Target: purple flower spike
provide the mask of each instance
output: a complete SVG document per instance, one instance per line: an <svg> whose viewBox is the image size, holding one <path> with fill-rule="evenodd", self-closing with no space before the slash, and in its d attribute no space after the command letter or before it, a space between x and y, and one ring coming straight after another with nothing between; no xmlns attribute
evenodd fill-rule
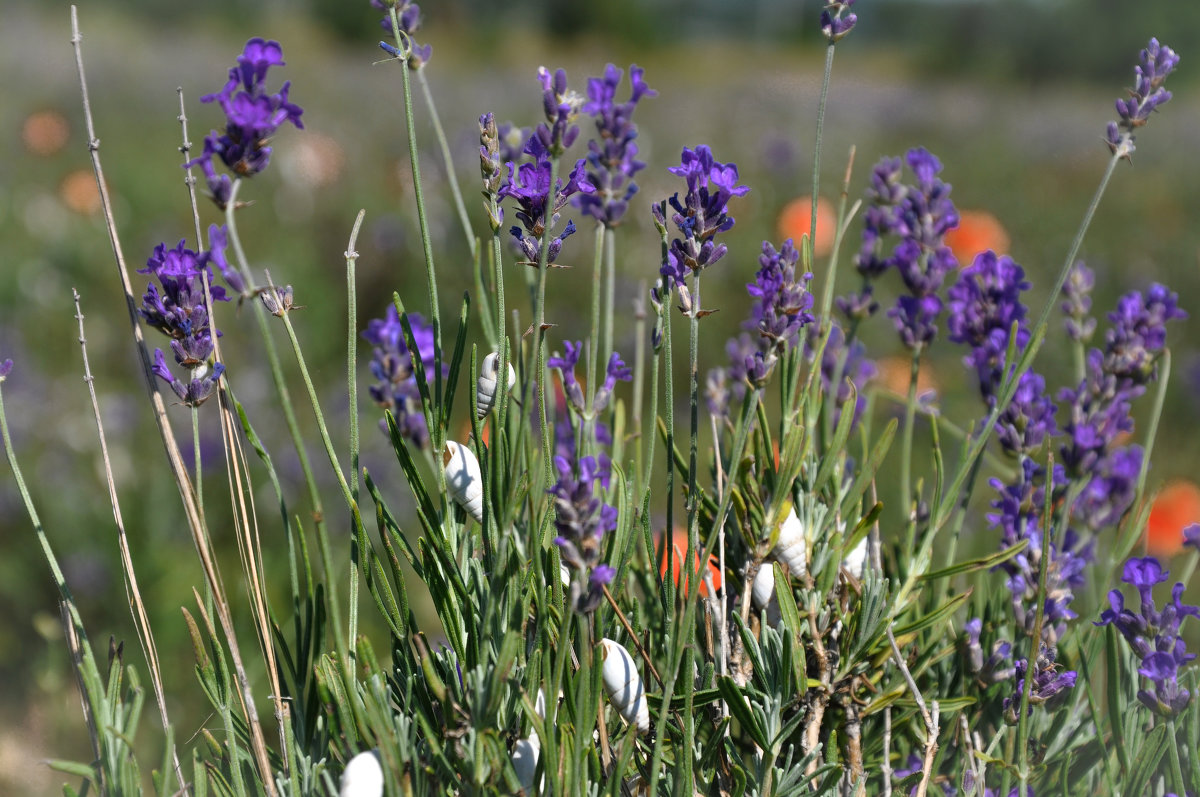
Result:
<svg viewBox="0 0 1200 797"><path fill-rule="evenodd" d="M639 150L635 141L638 133L632 117L639 99L656 96L657 92L649 88L643 80L644 70L636 66L630 66L631 95L625 103L615 103L615 94L623 73L619 68L609 63L602 78L591 78L588 82L588 101L582 107L582 111L594 116L598 137L588 142L589 181L595 186L595 193L579 195L572 201L585 213L610 228L618 225L638 187L632 178L647 165L636 158Z"/></svg>
<svg viewBox="0 0 1200 797"><path fill-rule="evenodd" d="M165 244L158 244L141 273L151 274L159 284L152 283L147 286L139 312L148 325L158 330L171 339L171 346L178 364L188 369L203 367L214 352L214 331L211 326L209 311L206 302L204 277L209 281L209 295L213 301L228 301L222 286L212 284L212 270L209 264L213 258L210 252L195 252L185 247L182 239L173 249L167 249ZM216 242L223 244L223 239L219 237Z"/></svg>
<svg viewBox="0 0 1200 797"><path fill-rule="evenodd" d="M283 65L282 51L278 42L254 38L249 40L238 60L238 65L230 69L228 82L219 92L203 96L201 102L216 102L226 115L224 131L212 131L205 139L202 155L184 166L200 165L214 199L222 209L229 199L230 185L227 177L217 177L212 164L213 156L218 156L230 171L239 177L250 177L266 169L272 149L267 144L280 126L289 122L298 128L304 127L299 118L303 112L299 106L289 101L290 82L285 82L278 93L268 94L264 84L269 67Z"/></svg>
<svg viewBox="0 0 1200 797"><path fill-rule="evenodd" d="M12 359L6 359L2 362L0 362L0 382L2 382L11 374L14 365Z"/></svg>
<svg viewBox="0 0 1200 797"><path fill-rule="evenodd" d="M408 59L408 68L415 71L420 68L430 59L432 51L432 45L420 45L413 41L413 35L421 26L421 13L418 5L407 0L400 0L394 3L399 21L401 33L409 40L410 49ZM394 32L390 13L386 13L389 4L382 0L370 0L370 6L386 12L380 23L383 30L390 34Z"/></svg>
<svg viewBox="0 0 1200 797"><path fill-rule="evenodd" d="M795 267L800 255L789 238L778 251L768 242L764 240L755 282L746 285L747 291L754 300L750 319L743 323L743 328L757 334L757 351L737 352L732 371L739 380L744 376L757 386L765 384L779 357L798 343L800 331L814 320L811 310L815 301L806 288L813 275L808 272L797 276Z"/></svg>
<svg viewBox="0 0 1200 797"><path fill-rule="evenodd" d="M623 361L618 352L612 352L607 366L605 380L593 398L592 412L596 413L606 408L610 400L617 381L632 381L632 370Z"/></svg>
<svg viewBox="0 0 1200 797"><path fill-rule="evenodd" d="M582 341L574 342L564 340L565 356L554 355L547 360L547 367L559 369L562 377L563 388L566 399L577 412L584 412L586 408L585 400L582 388L575 375L575 368L579 361L583 350Z"/></svg>
<svg viewBox="0 0 1200 797"><path fill-rule="evenodd" d="M673 209L672 220L682 237L673 239L668 250L668 261L660 270L676 287L684 287L687 275L717 262L726 252L726 245L715 243L716 234L726 232L734 226L735 219L728 215L728 203L732 198L743 196L749 191L749 187L737 184L738 172L735 164L723 164L715 160L708 146L700 145L695 150L684 148L680 166L668 168L669 172L686 180L688 189L683 202L676 193L669 201Z"/></svg>
<svg viewBox="0 0 1200 797"><path fill-rule="evenodd" d="M571 581L571 603L579 613L593 612L603 599L603 587L615 578L615 570L601 561L601 546L604 534L616 528L618 517L616 508L606 503L596 488L604 489L604 463L591 456L578 457L573 429L568 421L556 431L556 455L554 463L560 478L547 493L553 497L555 508L555 526L558 533L553 542L559 547L562 562L576 574Z"/></svg>
<svg viewBox="0 0 1200 797"><path fill-rule="evenodd" d="M1138 291L1133 291L1120 298L1116 310L1108 316L1112 326L1105 335L1104 371L1132 384L1143 385L1154 380L1157 359L1166 342L1166 321L1187 318L1187 313L1178 308L1178 295L1155 282L1144 295Z"/></svg>
<svg viewBox="0 0 1200 797"><path fill-rule="evenodd" d="M1135 150L1133 130L1146 124L1151 113L1171 99L1171 93L1161 86L1179 62L1179 56L1170 48L1152 38L1146 48L1139 53L1139 61L1135 68L1135 83L1127 98L1116 100L1116 110L1120 118L1119 122L1109 122L1106 133L1106 142L1113 153L1128 159Z"/></svg>
<svg viewBox="0 0 1200 797"><path fill-rule="evenodd" d="M196 408L209 398L218 386L219 380L225 369L221 363L214 363L210 369L206 364L190 370L190 377L186 382L174 376L167 364L161 349L156 349L153 370L157 376L167 382L183 404Z"/></svg>
<svg viewBox="0 0 1200 797"><path fill-rule="evenodd" d="M549 234L558 223L560 211L572 196L578 193L592 193L595 189L589 181L584 159L577 160L565 183L561 176L556 179L552 195L550 183L551 158L539 137L530 138L525 152L535 158L534 162L517 165L511 161L507 163L507 178L496 195L500 198L512 198L517 204L516 216L523 226L512 226L511 231L515 246L524 255L526 264L537 264L543 236ZM561 250L563 241L576 231L573 223L569 221L562 233L551 238L547 246L547 265L554 263Z"/></svg>
<svg viewBox="0 0 1200 797"><path fill-rule="evenodd" d="M1138 699L1151 710L1163 717L1177 717L1187 706L1192 695L1178 683L1178 675L1181 667L1196 658L1195 654L1189 653L1180 634L1180 625L1186 616L1200 617L1200 608L1182 603L1184 585L1176 582L1170 600L1161 611L1156 608L1152 593L1154 586L1167 580L1168 574L1153 556L1127 560L1121 580L1138 590L1141 601L1141 611L1137 613L1125 608L1123 595L1116 589L1109 592L1110 609L1104 611L1096 625L1113 624L1126 640L1133 651L1142 661L1138 673L1150 683L1138 692Z"/></svg>

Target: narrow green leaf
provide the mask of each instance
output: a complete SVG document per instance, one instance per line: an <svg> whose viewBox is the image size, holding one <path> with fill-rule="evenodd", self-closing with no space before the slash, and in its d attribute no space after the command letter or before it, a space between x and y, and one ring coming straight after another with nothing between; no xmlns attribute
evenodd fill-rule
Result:
<svg viewBox="0 0 1200 797"><path fill-rule="evenodd" d="M951 598L934 610L908 625L896 628L894 633L898 638L924 630L949 620L956 610L966 602L970 593L962 593Z"/></svg>
<svg viewBox="0 0 1200 797"><path fill-rule="evenodd" d="M1151 779L1155 774L1162 758L1167 751L1168 737L1168 726L1165 722L1158 725L1145 734L1134 757L1134 761L1125 785L1124 795L1143 795L1149 793L1148 788Z"/></svg>
<svg viewBox="0 0 1200 797"><path fill-rule="evenodd" d="M752 710L747 699L732 678L728 676L719 676L718 681L718 688L726 702L733 717L757 745L764 750L768 748L769 742L766 731Z"/></svg>
<svg viewBox="0 0 1200 797"><path fill-rule="evenodd" d="M801 617L792 593L790 579L785 576L778 562L769 564L773 570L776 597L780 610L782 623L788 634L788 643L792 653L793 673L796 687L801 695L805 692L806 670L806 656L801 643L802 628ZM784 691L789 693L794 690L789 687Z"/></svg>
<svg viewBox="0 0 1200 797"><path fill-rule="evenodd" d="M443 428L448 428L452 416L452 412L457 383L465 350L470 308L470 292L464 292L455 344L451 357L447 379L444 400L442 423Z"/></svg>
<svg viewBox="0 0 1200 797"><path fill-rule="evenodd" d="M918 578L922 581L932 581L953 576L964 573L993 568L1013 558L1028 546L1030 540L1026 538L1007 548L985 556L961 562L938 571L924 574Z"/></svg>

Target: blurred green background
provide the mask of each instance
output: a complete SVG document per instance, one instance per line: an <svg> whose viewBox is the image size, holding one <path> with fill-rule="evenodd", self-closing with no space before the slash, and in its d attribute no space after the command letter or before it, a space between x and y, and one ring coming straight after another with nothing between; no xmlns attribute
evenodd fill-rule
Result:
<svg viewBox="0 0 1200 797"><path fill-rule="evenodd" d="M1101 316L1125 290L1167 281L1193 316L1173 329L1174 369L1150 482L1195 476L1200 380L1197 339L1200 178L1200 102L1191 66L1200 49L1200 7L1174 2L864 2L857 30L838 47L827 118L821 194L836 201L851 144L858 147L850 198L861 196L869 168L880 158L923 144L940 157L960 210L986 210L1001 222L1035 286L1028 304L1039 309L1106 162L1102 132L1131 76L1137 51L1156 35L1184 59L1169 85L1176 97L1140 135L1133 165L1119 168L1082 251L1098 278L1094 310ZM197 98L219 88L246 38L257 35L281 41L288 65L271 79L293 81L291 99L304 107L305 131L282 131L270 170L244 187L240 198L254 200L238 221L253 267L293 286L304 311L293 316L340 446L346 441L344 251L355 213L366 208L358 269L359 327L383 312L394 289L417 311L426 301L396 64L380 64L378 13L363 2L127 2L83 5L80 16L97 134L127 261L139 268L156 243L195 238L182 177L176 86L182 87L196 148L219 114ZM17 361L4 397L18 455L98 650L108 635L129 641L126 658L142 666L129 616L76 337L70 288L82 294L89 351L141 587L152 612L181 743L206 722L179 611L202 581L141 389L120 288L96 203L69 37L67 4L7 4L0 32L0 128L5 155L0 165L0 355ZM810 191L812 140L824 52L816 3L617 0L605 3L530 2L428 4L420 39L435 46L426 74L436 96L469 207L476 212L477 117L486 110L524 127L541 121L537 66L564 66L578 91L608 63L641 65L659 95L638 107L641 156L649 164L619 242L618 306L625 308L658 268L658 243L646 207L679 189L667 171L684 145L710 144L719 160L736 162L752 193L736 206L727 259L706 275L705 302L722 310L704 323L705 367L724 365L723 343L750 307L742 286L753 278L761 239L779 242L778 218L787 202ZM0 477L0 682L0 794L53 793L61 781L40 759L90 757L58 618L54 588L5 465ZM305 513L298 477L249 316L228 305L218 319L231 378L286 477L295 512ZM444 313L452 318L470 281L469 256L450 206L424 107L416 104ZM559 260L579 267L551 274L551 347L584 336L591 256L590 224L582 224ZM209 411L202 434L209 515L230 582L237 570L215 414ZM365 392L369 347L360 347L363 460L396 507L407 506L407 492ZM965 423L979 408L955 347L942 344L934 368L946 417ZM268 484L261 478L259 502L268 565L284 566ZM1065 382L1070 352L1052 344L1038 362L1055 390ZM901 354L888 323L881 317L866 334L876 357ZM617 345L632 361L632 312L618 320ZM159 761L156 719L146 716L147 761ZM858 242L854 224L838 291L855 285L847 258ZM181 442L191 438L187 412L171 406ZM995 546L986 531L966 542L968 552ZM516 275L508 294L529 321ZM314 433L311 454L320 474L328 473ZM220 220L211 205L201 204L203 225ZM593 128L585 119L576 158ZM328 507L339 503L329 477Z"/></svg>

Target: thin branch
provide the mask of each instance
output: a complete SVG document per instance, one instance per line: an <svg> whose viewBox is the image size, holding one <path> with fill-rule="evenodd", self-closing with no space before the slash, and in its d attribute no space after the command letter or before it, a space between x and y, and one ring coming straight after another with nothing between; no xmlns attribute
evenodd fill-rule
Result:
<svg viewBox="0 0 1200 797"><path fill-rule="evenodd" d="M893 632L892 623L888 624L887 635L893 654L893 659L900 670L917 704L925 724L927 734L922 767L922 778L915 793L916 797L925 797L931 776L934 756L938 748L937 739L939 731L938 726L940 711L937 701L933 701L931 713L900 651Z"/></svg>

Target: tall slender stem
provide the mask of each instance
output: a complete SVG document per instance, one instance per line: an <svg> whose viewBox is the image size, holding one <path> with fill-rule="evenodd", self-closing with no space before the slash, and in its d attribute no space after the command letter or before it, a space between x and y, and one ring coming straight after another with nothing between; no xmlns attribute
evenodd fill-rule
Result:
<svg viewBox="0 0 1200 797"><path fill-rule="evenodd" d="M595 230L592 284L591 321L588 345L589 354L587 366L587 375L588 405L591 406L591 399L595 396L597 364L600 358L601 344L601 316L604 236L605 225L598 223Z"/></svg>
<svg viewBox="0 0 1200 797"><path fill-rule="evenodd" d="M345 253L347 292L347 384L349 411L348 427L351 465L350 474L350 495L356 506L359 499L359 485L358 480L360 441L359 436L357 376L357 345L356 264L358 256L356 242L365 214L365 209L359 211L353 226ZM349 617L348 642L353 648L357 635L358 577L358 564L363 552L358 550L359 534L351 534L352 558L350 572Z"/></svg>
<svg viewBox="0 0 1200 797"><path fill-rule="evenodd" d="M614 350L613 335L613 324L615 309L615 230L607 225L604 229L605 239L604 253L605 289L605 302L603 316L603 343L601 363L607 364Z"/></svg>
<svg viewBox="0 0 1200 797"><path fill-rule="evenodd" d="M818 105L813 159L811 212L809 233L810 247L815 243L820 179L820 171L824 121L835 50L835 43L831 41L827 45L821 92ZM820 318L828 317L832 299L832 286L835 275L834 265L836 261L831 257L826 279L826 289L823 296Z"/></svg>
<svg viewBox="0 0 1200 797"><path fill-rule="evenodd" d="M539 251L536 302L535 306L536 364L535 372L545 487L549 488L553 483L552 445L547 417L546 400L546 361L547 357L545 307L545 294L548 266L548 250L552 235L550 227L554 216L554 208L557 198L558 158L551 158L546 213Z"/></svg>
<svg viewBox="0 0 1200 797"><path fill-rule="evenodd" d="M905 410L900 469L900 504L906 526L906 552L911 557L915 540L915 516L912 510L913 498L911 484L912 451L917 393L922 348L919 344L913 351L911 360L910 379Z"/></svg>

